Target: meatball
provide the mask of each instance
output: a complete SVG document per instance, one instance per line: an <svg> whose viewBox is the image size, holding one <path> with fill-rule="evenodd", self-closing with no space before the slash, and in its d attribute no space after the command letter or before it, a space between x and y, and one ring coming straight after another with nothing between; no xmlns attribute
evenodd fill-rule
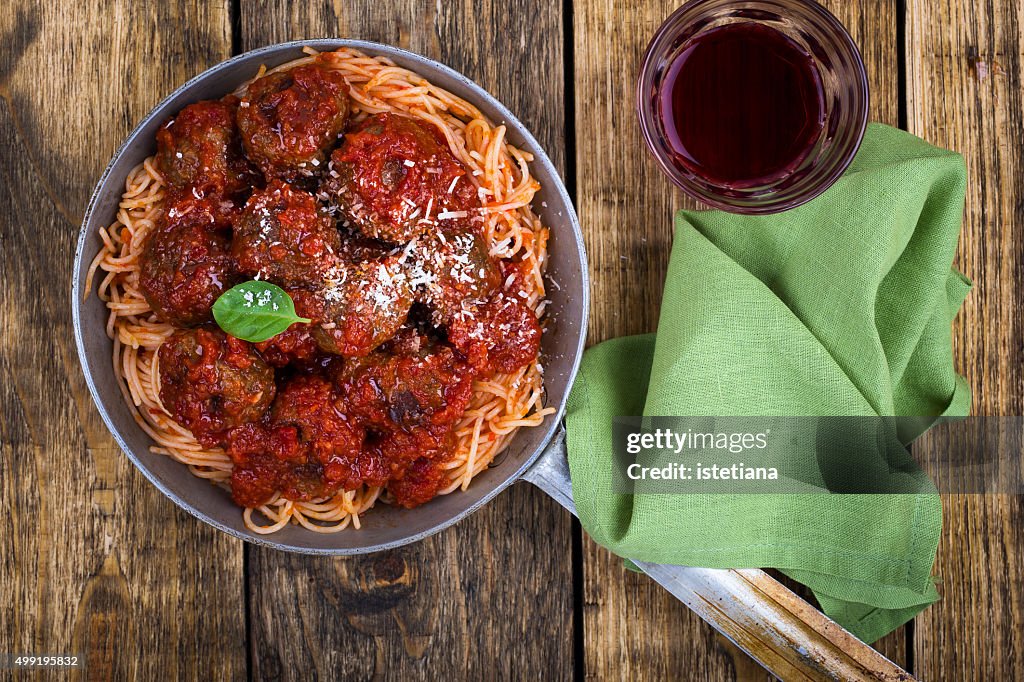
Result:
<svg viewBox="0 0 1024 682"><path fill-rule="evenodd" d="M211 307L219 296L234 284L236 277L233 261L230 256L228 239L216 231L203 212L194 210L180 217L171 210L165 219L149 237L140 256L139 286L146 300L160 319L177 327L194 326L212 319Z"/></svg>
<svg viewBox="0 0 1024 682"><path fill-rule="evenodd" d="M397 504L410 508L426 502L435 496L443 486L449 482L444 464L450 460L457 444L457 440L450 426L427 426L383 432L370 432L363 450L372 453L387 466L390 472L387 488Z"/></svg>
<svg viewBox="0 0 1024 682"><path fill-rule="evenodd" d="M203 101L187 106L157 132L157 146L156 165L165 181L172 187L196 186L207 190L214 187L228 197L247 190L258 176L244 155L236 124L236 113L239 103L237 98L229 96L219 101Z"/></svg>
<svg viewBox="0 0 1024 682"><path fill-rule="evenodd" d="M201 329L179 330L165 340L158 350L160 399L163 406L177 422L189 429L201 444L209 448L221 443L227 430L262 418L275 397L274 372L248 343L217 330Z"/></svg>
<svg viewBox="0 0 1024 682"><path fill-rule="evenodd" d="M314 63L267 75L252 82L238 109L237 120L249 158L257 164L266 176L289 180L311 175L325 162L325 153L344 129L350 109L347 83L340 73Z"/></svg>
<svg viewBox="0 0 1024 682"><path fill-rule="evenodd" d="M328 481L323 475L323 468L318 464L291 465L275 459L271 452L251 451L243 465L236 465L232 471L231 484L233 500L241 506L255 507L265 503L278 492L286 499L297 501L308 501L327 498L335 494L340 486L337 482ZM295 433L294 429L269 429L270 439L281 433Z"/></svg>
<svg viewBox="0 0 1024 682"><path fill-rule="evenodd" d="M400 115L383 113L366 119L346 135L343 144L333 152L329 170L320 186L320 193L343 220L369 237L397 243L408 242L431 226L480 218L481 205L476 187L437 130L428 124Z"/></svg>
<svg viewBox="0 0 1024 682"><path fill-rule="evenodd" d="M226 449L234 464L231 479L232 497L237 504L246 507L257 507L267 502L278 492L288 500L305 501L330 497L346 484L346 478L329 478L326 472L328 467L311 454L309 444L303 442L300 427L293 425L277 425L270 423L249 423L228 432ZM364 464L373 460L359 450L353 467L332 465L332 472L369 471L367 481L383 481L387 468ZM351 479L347 485L358 487L358 479Z"/></svg>
<svg viewBox="0 0 1024 682"><path fill-rule="evenodd" d="M445 470L438 462L426 457L420 457L411 464L400 478L396 478L388 483L387 489L393 498L395 503L406 508L413 508L433 499L449 480L445 475Z"/></svg>
<svg viewBox="0 0 1024 682"><path fill-rule="evenodd" d="M341 263L327 274L327 284L322 291L321 308L311 319L317 320L310 332L321 349L328 353L353 357L364 356L394 335L406 320L412 303L412 291L408 279L396 255L379 260L368 260L358 264Z"/></svg>
<svg viewBox="0 0 1024 682"><path fill-rule="evenodd" d="M501 288L502 278L499 263L489 255L485 240L475 229L439 228L421 237L406 250L404 259L409 268L409 279L417 288L415 297L417 301L425 304L433 311L433 320L436 325L446 324L463 308L477 306L485 302Z"/></svg>
<svg viewBox="0 0 1024 682"><path fill-rule="evenodd" d="M481 306L460 310L453 318L447 328L449 342L469 359L470 364L483 374L510 373L534 361L538 356L542 330L535 314L520 297L503 292Z"/></svg>
<svg viewBox="0 0 1024 682"><path fill-rule="evenodd" d="M365 237L359 233L346 230L341 230L341 247L339 251L340 258L347 263L357 265L367 261L381 260L396 252L395 247L382 241Z"/></svg>
<svg viewBox="0 0 1024 682"><path fill-rule="evenodd" d="M224 196L219 189L206 185L190 185L185 187L169 188L166 192L164 200L165 216L170 223L185 219L196 225L204 225L214 230L228 231L240 211L239 205Z"/></svg>
<svg viewBox="0 0 1024 682"><path fill-rule="evenodd" d="M298 440L298 430L294 427L271 428L262 422L251 422L230 430L227 434L225 447L234 464L231 476L231 495L236 504L244 507L255 508L267 502L287 484L292 493L301 488L304 492L318 497L323 485L323 479L319 471L312 471L306 476L301 475L306 472L301 466L293 463L301 449ZM295 479L303 481L306 485L299 485Z"/></svg>
<svg viewBox="0 0 1024 682"><path fill-rule="evenodd" d="M346 361L342 370L335 375L335 381L346 398L347 411L371 428L387 432L438 427L449 428L461 418L467 407L472 394L473 371L451 348L434 344L425 339L414 345L407 338L400 343L404 353L377 352L363 358Z"/></svg>
<svg viewBox="0 0 1024 682"><path fill-rule="evenodd" d="M313 196L305 192L294 190L286 183L274 180L264 189L252 195L240 216L236 219L231 251L241 272L270 280L283 286L315 285L321 283L325 273L335 264L340 246L340 237L330 218L319 208Z"/></svg>
<svg viewBox="0 0 1024 682"><path fill-rule="evenodd" d="M311 334L311 324L296 322L286 330L265 341L254 344L261 355L271 366L282 367L292 364L303 366L311 366L320 356L320 349ZM320 314L316 295L312 290L290 288L285 290L293 301L297 315L313 320Z"/></svg>
<svg viewBox="0 0 1024 682"><path fill-rule="evenodd" d="M386 487L396 504L409 508L415 507L432 499L449 481L444 464L450 460L456 448L457 440L451 426L422 426L408 429L400 429L381 434L367 446L380 452L383 459L388 462L393 473Z"/></svg>
<svg viewBox="0 0 1024 682"><path fill-rule="evenodd" d="M438 329L429 324L429 314L421 304L414 304L410 311L408 319L391 339L386 342L378 349L382 352L391 355L406 356L423 355L434 349L443 338ZM349 363L350 368L356 365Z"/></svg>
<svg viewBox="0 0 1024 682"><path fill-rule="evenodd" d="M291 426L296 427L304 463L322 466L323 477L329 482L335 483L346 489L354 489L365 483L376 486L383 485L391 472L376 453L362 450L365 433L363 427L345 412L347 405L330 382L316 374L294 376L284 387L278 395L271 412L271 423L275 426Z"/></svg>

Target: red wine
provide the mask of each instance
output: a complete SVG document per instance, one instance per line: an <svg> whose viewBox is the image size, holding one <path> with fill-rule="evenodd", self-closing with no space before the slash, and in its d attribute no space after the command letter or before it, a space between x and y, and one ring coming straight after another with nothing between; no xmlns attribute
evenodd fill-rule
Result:
<svg viewBox="0 0 1024 682"><path fill-rule="evenodd" d="M678 164L714 184L742 188L771 184L790 174L807 156L819 138L825 121L824 93L821 78L812 56L784 33L763 24L745 22L722 25L698 35L684 44L670 65L657 91L657 108L666 138Z"/></svg>

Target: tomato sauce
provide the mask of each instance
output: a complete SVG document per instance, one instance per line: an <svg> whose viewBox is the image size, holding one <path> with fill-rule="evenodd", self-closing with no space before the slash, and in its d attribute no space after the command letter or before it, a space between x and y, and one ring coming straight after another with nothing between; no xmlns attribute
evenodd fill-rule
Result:
<svg viewBox="0 0 1024 682"><path fill-rule="evenodd" d="M526 303L526 279L529 275L519 263L504 264L503 271L506 278L502 290L483 305L469 311L459 311L448 326L448 341L469 359L470 364L485 374L509 373L535 360L539 352L542 331L535 313Z"/></svg>
<svg viewBox="0 0 1024 682"><path fill-rule="evenodd" d="M174 119L163 126L157 133L157 149L156 164L167 184L174 188L187 188L193 186L203 186L227 197L247 191L261 179L243 152L241 140L237 133L236 118L239 100L231 95L217 101L202 101L185 107Z"/></svg>
<svg viewBox="0 0 1024 682"><path fill-rule="evenodd" d="M340 237L331 219L320 208L311 194L297 190L279 180L272 180L265 189L254 193L234 223L232 254L242 272L288 286L314 285L321 281L327 270L336 263L336 254L340 249Z"/></svg>
<svg viewBox="0 0 1024 682"><path fill-rule="evenodd" d="M161 402L176 420L190 429L201 444L210 447L222 444L227 430L261 418L274 400L275 388L273 371L249 343L225 334L218 329L179 330L160 346L158 356L161 382L160 391Z"/></svg>
<svg viewBox="0 0 1024 682"><path fill-rule="evenodd" d="M367 119L347 135L343 143L331 156L331 166L322 188L323 193L336 202L344 218L367 236L397 243L409 242L433 225L480 216L481 204L475 185L466 178L466 170L452 155L445 140L432 127L409 118L383 112Z"/></svg>
<svg viewBox="0 0 1024 682"><path fill-rule="evenodd" d="M340 74L311 63L283 72L270 74L253 82L239 105L237 120L249 158L269 176L294 181L313 174L324 164L324 153L344 128L350 108L346 82Z"/></svg>
<svg viewBox="0 0 1024 682"><path fill-rule="evenodd" d="M160 397L163 407L205 447L223 447L232 459L231 494L237 505L257 508L279 494L295 501L314 500L363 486L385 487L395 503L410 508L428 501L449 483L445 467L456 451L456 428L473 398L473 381L517 370L538 358L541 328L526 295L530 273L518 264L491 257L482 231L481 200L472 178L431 124L390 113L368 117L345 133L350 104L343 79L315 64L255 80L243 101L232 98L190 105L158 132L158 166L167 183L165 219L143 245L140 286L158 317L180 328L159 347ZM211 305L222 292L247 275L285 287L299 316L310 319L260 343L250 344L212 327Z"/></svg>

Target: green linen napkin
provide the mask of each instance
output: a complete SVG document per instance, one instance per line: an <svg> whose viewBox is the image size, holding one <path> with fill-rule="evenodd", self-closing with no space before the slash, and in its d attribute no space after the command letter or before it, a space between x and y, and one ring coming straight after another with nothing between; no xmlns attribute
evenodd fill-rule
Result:
<svg viewBox="0 0 1024 682"><path fill-rule="evenodd" d="M953 367L950 325L971 284L951 267L961 225L965 185L963 158L894 128L872 124L850 169L830 190L802 207L772 216L738 216L716 211L679 211L657 334L613 339L586 352L567 411L567 441L574 496L581 523L594 540L622 557L668 564L714 567L776 567L812 589L825 612L862 639L873 641L899 626L938 597L930 576L941 528L941 502L929 482L914 495L818 494L616 494L612 487L612 421L615 416L888 415L966 416L970 403L970 389Z"/></svg>

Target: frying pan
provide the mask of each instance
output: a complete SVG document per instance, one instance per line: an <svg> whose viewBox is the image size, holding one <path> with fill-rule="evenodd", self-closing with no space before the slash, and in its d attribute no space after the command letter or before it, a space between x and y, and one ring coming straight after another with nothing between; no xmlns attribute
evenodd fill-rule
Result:
<svg viewBox="0 0 1024 682"><path fill-rule="evenodd" d="M567 398L584 349L589 297L586 258L578 220L561 179L536 139L505 107L483 89L450 68L404 50L366 41L326 39L282 43L242 54L209 69L178 88L151 111L121 145L101 177L86 212L76 250L71 299L77 348L87 383L101 415L123 452L161 492L198 519L242 540L280 550L322 555L351 555L385 550L424 539L469 515L519 478L529 480L574 512L561 421ZM113 222L128 172L154 152L156 128L190 102L224 96L256 73L261 64L271 67L299 57L306 46L322 51L348 47L388 58L476 105L491 121L506 124L509 142L535 155L530 170L542 186L533 203L551 230L547 276L550 301L542 348L546 402L557 409L541 426L520 430L494 464L475 478L468 490L442 496L413 511L381 504L361 518L362 529L321 535L292 524L268 537L245 528L241 513L226 491L195 478L186 467L168 457L149 452L151 441L132 418L111 368L112 341L104 333L108 310L95 294L85 298L84 284L89 264L100 246L98 227ZM732 571L640 564L641 568L772 671L786 680L793 671L810 680L838 675L848 679L895 678L902 672L756 568Z"/></svg>

